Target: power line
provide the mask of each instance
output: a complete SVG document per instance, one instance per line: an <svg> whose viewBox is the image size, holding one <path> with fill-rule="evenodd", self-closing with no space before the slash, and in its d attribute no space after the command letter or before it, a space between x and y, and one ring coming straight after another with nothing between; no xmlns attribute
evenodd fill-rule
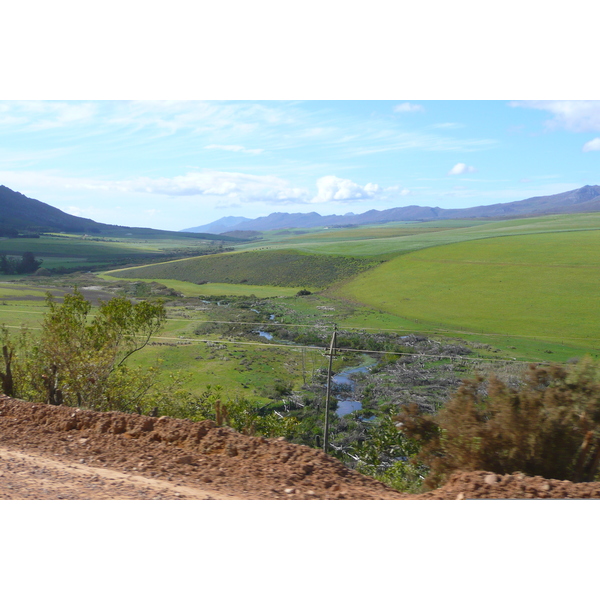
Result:
<svg viewBox="0 0 600 600"><path fill-rule="evenodd" d="M474 361L475 362L502 362L514 364L516 362L527 364L534 362L537 364L549 364L548 362L536 361L526 361L514 359L505 359L481 357L476 358L457 355L452 356L409 352L403 352L376 350L366 350L336 347L337 352L345 352L365 354L377 354L426 358ZM327 352L329 348L320 346L293 344L269 344L257 342L251 342L224 340L214 340L190 338L156 336L150 340L165 340L183 342L187 345L204 343L258 346L265 348L286 348L290 350L299 350L303 349Z"/></svg>

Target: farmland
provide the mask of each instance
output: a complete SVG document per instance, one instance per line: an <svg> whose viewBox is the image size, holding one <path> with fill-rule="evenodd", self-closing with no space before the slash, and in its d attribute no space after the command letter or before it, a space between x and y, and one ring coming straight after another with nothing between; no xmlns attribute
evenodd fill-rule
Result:
<svg viewBox="0 0 600 600"><path fill-rule="evenodd" d="M31 252L38 258L43 259L43 268L63 270L93 270L127 264L138 264L163 259L203 254L218 251L226 238L222 236L217 240L209 240L182 234L169 236L167 231L159 235L155 232L142 238L140 233L128 235L95 237L67 234L43 234L38 237L14 238L0 238L0 255L20 256L25 252Z"/></svg>
<svg viewBox="0 0 600 600"><path fill-rule="evenodd" d="M344 229L266 232L261 240L238 244L235 252L159 262L145 266L63 278L23 278L20 282L6 281L0 288L0 320L16 328L22 320L32 327L44 310L43 291L57 285L53 293L59 296L77 285L82 289L98 287L110 294L137 295L169 290L169 320L162 339L139 359L143 365L160 364L166 374L180 369L189 371L192 387L208 381L222 383L233 391L245 383L255 396L267 400L267 378L299 382L302 377L297 357L288 349L244 347L230 348L224 331L204 331L200 339L222 341L227 349L204 351L195 341L197 324L211 320L252 321L259 310L264 324L273 313L279 313L278 325L270 323L272 335L286 322L309 327L318 324L361 331L427 335L438 338L463 339L480 346L482 356L522 360L563 360L589 352L596 354L600 336L593 312L598 303L597 279L600 218L599 214L550 216L500 221L482 220L387 224ZM94 241L64 236L46 239L1 240L5 243L37 243L40 252L63 254L60 259L103 257L105 247L132 260L137 254L158 259L162 253L215 247L210 241L169 239ZM201 300L220 299L230 306L230 314L223 318ZM268 345L265 339L246 331L247 340ZM261 363L260 368L244 369L240 361ZM312 296L296 297L302 287L313 291ZM244 308L236 308L245 297L255 298ZM272 366L270 375L263 369Z"/></svg>
<svg viewBox="0 0 600 600"><path fill-rule="evenodd" d="M456 389L462 378L493 371L508 381L515 381L528 362L564 362L587 353L598 356L600 332L594 318L600 295L598 291L600 220L595 214L525 219L399 224L331 230L269 232L260 240L236 244L236 250L223 252L212 243L178 246L176 241L139 240L102 242L77 238L31 239L47 252L60 249L62 259L102 256L102 244L124 253L130 267L105 271L93 267L74 273L5 278L0 284L0 320L15 336L23 324L36 336L46 310L44 295L48 289L58 300L76 287L95 304L119 295L137 301L161 296L166 301L167 317L163 330L127 364L146 373L158 371L157 394L137 411L200 419L202 398L220 398L240 425L249 414L260 420L269 435L284 436L297 443L319 446L322 433L323 399L328 361L326 349L335 326L339 349L333 361L333 372L362 365L373 369L354 379L354 391L333 390L359 400L363 408L350 416L330 415L330 442L341 460L368 451L370 441L396 433L388 417L410 399L429 411L436 411ZM368 471L405 490L417 484L414 474L400 477ZM216 250L212 255L183 257L185 252ZM141 266L147 255L153 262Z"/></svg>
<svg viewBox="0 0 600 600"><path fill-rule="evenodd" d="M289 249L287 250L268 250L260 252L237 252L205 257L186 259L137 268L113 271L109 274L115 277L155 279L174 279L198 284L207 282L218 283L290 287L295 286L321 290L334 282L350 277L377 264L371 261L339 256L326 256L304 253Z"/></svg>

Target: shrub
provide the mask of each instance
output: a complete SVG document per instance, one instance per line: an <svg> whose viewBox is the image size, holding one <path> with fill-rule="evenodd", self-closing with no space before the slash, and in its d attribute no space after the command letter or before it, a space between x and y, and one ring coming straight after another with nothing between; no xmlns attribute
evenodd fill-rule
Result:
<svg viewBox="0 0 600 600"><path fill-rule="evenodd" d="M597 475L600 462L600 372L598 364L587 358L571 367L530 365L518 387L510 386L492 375L486 383L482 377L464 381L452 399L435 415L421 414L414 404L403 408L403 413L395 418L402 423L402 431L422 443L422 448L416 459L431 467L425 485L430 488L441 485L454 470L485 470L501 473L521 472L528 475L575 481L593 481Z"/></svg>

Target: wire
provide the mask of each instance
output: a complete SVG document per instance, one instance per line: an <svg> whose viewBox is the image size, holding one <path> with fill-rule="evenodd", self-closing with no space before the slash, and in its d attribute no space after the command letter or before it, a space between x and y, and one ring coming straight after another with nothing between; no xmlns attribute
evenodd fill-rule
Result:
<svg viewBox="0 0 600 600"><path fill-rule="evenodd" d="M526 361L514 359L504 359L481 357L476 358L459 355L454 356L404 352L353 349L337 347L335 352L351 352L363 354L379 354L425 358L431 358L457 360L463 360L481 362L502 362L513 363L517 362L527 364L534 362L537 364L549 364L548 362L534 361ZM326 347L284 344L268 344L257 342L248 342L225 340L213 340L190 338L176 338L160 336L156 336L151 340L165 340L183 342L187 344L203 343L239 345L260 346L264 348L286 348L292 350L308 349L309 350L317 350L323 352L328 352L329 348Z"/></svg>

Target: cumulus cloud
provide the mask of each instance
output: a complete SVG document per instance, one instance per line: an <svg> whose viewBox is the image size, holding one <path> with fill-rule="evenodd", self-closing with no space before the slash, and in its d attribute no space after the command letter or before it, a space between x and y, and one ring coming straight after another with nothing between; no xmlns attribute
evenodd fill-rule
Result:
<svg viewBox="0 0 600 600"><path fill-rule="evenodd" d="M467 173L471 173L476 172L476 168L472 166L469 166L464 163L457 163L448 173L448 175L459 175Z"/></svg>
<svg viewBox="0 0 600 600"><path fill-rule="evenodd" d="M595 138L590 141L584 144L584 145L582 149L583 152L596 151L600 151L600 138Z"/></svg>
<svg viewBox="0 0 600 600"><path fill-rule="evenodd" d="M404 102L394 107L394 112L401 112L399 113L408 112L419 112L424 111L424 106L417 104L413 104L409 102Z"/></svg>
<svg viewBox="0 0 600 600"><path fill-rule="evenodd" d="M213 149L251 154L255 155L263 152L263 149L249 149L239 145L227 145L211 144L204 147L206 149Z"/></svg>
<svg viewBox="0 0 600 600"><path fill-rule="evenodd" d="M579 132L600 131L600 101L522 101L508 103L513 107L520 107L529 108L546 111L554 116L544 123L550 129L563 129L573 132Z"/></svg>

